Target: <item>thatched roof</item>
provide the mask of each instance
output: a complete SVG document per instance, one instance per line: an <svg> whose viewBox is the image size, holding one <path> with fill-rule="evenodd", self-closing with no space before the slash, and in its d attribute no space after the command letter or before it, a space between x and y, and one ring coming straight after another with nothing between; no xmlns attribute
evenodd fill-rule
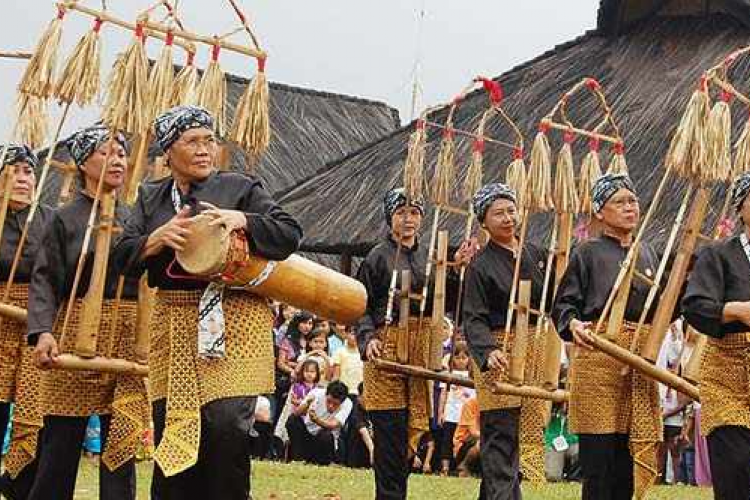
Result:
<svg viewBox="0 0 750 500"><path fill-rule="evenodd" d="M642 20L655 17L704 17L711 14L719 13L733 16L738 20L750 28L750 2L746 0L601 0L598 16L598 30L602 33L611 35L622 34Z"/></svg>
<svg viewBox="0 0 750 500"><path fill-rule="evenodd" d="M600 81L618 120L626 143L630 171L647 207L663 171L662 163L669 140L702 71L719 60L732 49L750 42L750 31L732 15L712 14L701 16L666 17L654 16L637 21L624 35L612 36L602 31L593 31L506 72L495 79L505 87L505 108L518 122L526 138L528 153L539 119L551 109L562 93L584 77L591 76ZM292 188L280 198L281 203L299 218L305 230L304 248L308 251L363 254L386 230L381 207L382 196L388 189L401 184L402 169L413 123L335 162L323 173ZM478 91L469 95L457 110L454 123L457 128L472 129L488 104L485 92ZM484 182L503 179L511 156L507 149L487 143ZM599 117L590 101L581 106L570 105L570 115L574 122L591 127ZM430 129L426 166L430 178L434 170L440 137L439 130ZM651 228L652 236L663 239L673 218L662 209ZM457 156L461 169L456 186L463 182L470 153L470 144L464 141L459 144ZM453 217L446 223L455 243L463 231L463 220ZM736 67L739 88L746 88L750 80L748 63ZM508 141L513 140L506 128L499 129L497 121L487 128L493 137ZM531 232L533 239L545 234L548 221L540 222L537 216ZM575 161L578 166L586 149L584 141L578 140L575 145ZM444 122L446 112L445 108L430 115L432 121ZM737 131L747 117L736 116L734 124ZM559 148L559 137L553 134L553 150ZM671 197L669 210L674 211L678 202Z"/></svg>
<svg viewBox="0 0 750 500"><path fill-rule="evenodd" d="M270 108L272 139L269 148L257 164L252 167L252 172L260 178L270 192L276 193L324 169L326 163L379 138L400 126L399 111L383 103L356 97L270 82ZM248 84L248 80L237 76L227 74L228 116L233 116L236 103ZM231 146L233 169L244 169L247 164L244 154L235 146ZM57 199L59 188L59 176L53 175L48 186L49 200ZM63 147L54 154L59 161L67 161L69 157L67 149Z"/></svg>

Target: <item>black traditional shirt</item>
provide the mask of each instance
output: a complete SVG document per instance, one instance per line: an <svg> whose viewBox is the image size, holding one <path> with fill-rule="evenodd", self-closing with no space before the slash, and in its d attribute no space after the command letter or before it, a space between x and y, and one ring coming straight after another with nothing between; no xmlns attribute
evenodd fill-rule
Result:
<svg viewBox="0 0 750 500"><path fill-rule="evenodd" d="M743 247L740 236L734 236L718 243L702 248L698 255L689 279L685 295L682 301L682 312L689 324L705 335L721 338L729 333L741 333L749 331L750 327L739 321L723 323L723 310L726 303L735 301L742 302L750 301L750 263Z"/></svg>
<svg viewBox="0 0 750 500"><path fill-rule="evenodd" d="M44 233L44 239L35 262L29 291L28 324L29 342L33 344L40 333L48 332L52 330L61 303L70 297L79 258L93 202L91 197L81 192L67 204L53 211ZM88 290L94 261L94 253L96 233L93 233L90 240L76 296L83 297ZM115 298L120 271L110 257L108 264L105 285L105 298ZM138 280L126 279L121 298L132 299L137 298ZM124 205L117 203L115 215L115 225L122 228L128 216L128 210Z"/></svg>
<svg viewBox="0 0 750 500"><path fill-rule="evenodd" d="M372 248L359 267L357 278L365 287L368 295L365 313L358 322L356 329L360 351L364 355L365 349L374 332L385 325L390 283L399 246L390 236ZM401 247L399 258L396 291L392 315L393 324L398 322L400 306L398 298L401 294L401 275L403 271L410 271L411 292L421 294L425 283L425 272L429 249L418 242L411 248ZM455 272L449 271L446 286L446 305L450 303L450 297L455 297L458 280ZM430 317L432 300L430 298L434 287L429 286L425 316ZM420 307L419 301L411 300L410 315L419 315Z"/></svg>
<svg viewBox="0 0 750 500"><path fill-rule="evenodd" d="M498 347L494 331L505 328L508 309L516 262L515 252L490 241L468 267L463 300L462 328L472 354L479 367L485 368L488 355ZM527 244L523 249L520 270L520 280L530 280L532 285L531 296L531 307L538 310L541 303L546 268L547 254L545 250L533 245ZM537 318L535 314L531 314L530 321L535 323ZM554 283L554 275L550 275L550 283Z"/></svg>
<svg viewBox="0 0 750 500"><path fill-rule="evenodd" d="M583 321L595 321L599 319L627 254L628 248L623 246L617 239L604 235L586 241L573 249L568 266L558 288L552 314L559 334L563 340L570 341L573 339L569 326L572 319ZM649 292L649 285L634 276L626 308L625 320L635 322L639 321ZM650 245L642 241L636 268L644 275L650 278L654 277L660 262L659 256ZM647 322L652 319L658 301L655 301L647 316Z"/></svg>
<svg viewBox="0 0 750 500"><path fill-rule="evenodd" d="M52 209L43 205L39 205L29 230L22 254L14 278L14 283L29 283L35 257L40 249L45 228L52 215ZM2 231L2 240L0 244L0 281L6 282L9 276L15 254L17 250L23 228L30 212L30 205L16 212L9 208L6 215L5 224Z"/></svg>
<svg viewBox="0 0 750 500"><path fill-rule="evenodd" d="M276 204L259 180L243 174L222 171L213 173L203 181L191 184L187 195L182 197L182 203L191 206L193 216L202 210L199 202L208 202L222 209L239 210L245 213L247 220L246 232L252 253L271 260L284 260L298 248L302 235L302 229L293 217ZM113 250L116 261L132 276L139 276L147 269L149 286L167 290L200 290L207 286L207 281L168 277L167 270L175 259L175 251L165 247L159 254L143 259L141 255L149 235L176 215L172 195L173 179L169 177L158 181L145 183L140 187L138 200L124 231ZM172 267L173 275L186 275L184 271L175 261Z"/></svg>

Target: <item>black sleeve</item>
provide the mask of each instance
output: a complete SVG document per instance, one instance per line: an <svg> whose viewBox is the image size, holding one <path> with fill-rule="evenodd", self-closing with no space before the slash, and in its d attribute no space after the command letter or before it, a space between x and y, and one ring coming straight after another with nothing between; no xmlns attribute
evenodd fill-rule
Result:
<svg viewBox="0 0 750 500"><path fill-rule="evenodd" d="M114 242L111 252L112 256L111 260L119 273L138 278L146 270L146 263L142 256L143 249L149 236L146 229L145 202L145 194L144 187L140 186L137 201L127 220L123 232Z"/></svg>
<svg viewBox="0 0 750 500"><path fill-rule="evenodd" d="M65 285L64 280L68 273L66 266L66 238L64 225L55 213L44 231L44 244L40 246L39 251L35 259L34 268L30 282L28 308L28 323L27 328L29 344L35 344L39 334L52 331L57 314L59 306L63 299Z"/></svg>
<svg viewBox="0 0 750 500"><path fill-rule="evenodd" d="M689 324L702 333L714 337L722 337L723 333L724 285L724 271L720 256L716 249L709 247L700 252L690 276L686 291L682 301L682 312Z"/></svg>
<svg viewBox="0 0 750 500"><path fill-rule="evenodd" d="M467 269L466 276L465 291L463 299L462 328L471 353L481 370L485 370L488 356L498 346L490 325L489 295L485 283L476 267L472 264Z"/></svg>
<svg viewBox="0 0 750 500"><path fill-rule="evenodd" d="M374 265L372 258L365 258L359 267L356 278L363 284L367 292L367 303L365 311L363 315L358 321L356 327L356 332L360 353L364 358L367 345L374 335L376 328L375 314L376 302L375 295L377 275L378 271Z"/></svg>
<svg viewBox="0 0 750 500"><path fill-rule="evenodd" d="M584 304L584 292L588 283L586 270L582 257L579 252L574 250L567 268L561 280L552 309L552 319L561 338L566 341L572 341L573 337L569 327L571 320L581 318Z"/></svg>
<svg viewBox="0 0 750 500"><path fill-rule="evenodd" d="M271 197L258 180L254 182L249 192L241 201L242 205L239 209L246 213L247 221L246 231L250 245L252 251L268 259L275 260L284 260L298 249L302 236L302 229L294 218L282 209Z"/></svg>

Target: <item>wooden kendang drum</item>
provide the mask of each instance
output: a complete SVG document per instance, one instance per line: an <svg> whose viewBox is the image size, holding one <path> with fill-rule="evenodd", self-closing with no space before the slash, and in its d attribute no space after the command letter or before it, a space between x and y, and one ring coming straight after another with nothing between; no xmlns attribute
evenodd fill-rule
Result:
<svg viewBox="0 0 750 500"><path fill-rule="evenodd" d="M358 320L365 311L367 296L364 286L356 280L297 255L293 255L283 261L270 261L251 254L249 244L243 231L239 230L231 231L220 225L210 226L210 216L200 214L194 217L184 250L176 255L177 261L187 273L210 280L221 281L230 286L243 288L248 291L310 311L322 317L341 323L351 324Z"/></svg>

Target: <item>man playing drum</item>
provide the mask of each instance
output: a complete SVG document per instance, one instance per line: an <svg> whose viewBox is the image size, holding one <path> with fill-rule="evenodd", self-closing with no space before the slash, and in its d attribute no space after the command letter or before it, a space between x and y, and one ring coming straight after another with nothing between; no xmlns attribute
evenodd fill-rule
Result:
<svg viewBox="0 0 750 500"><path fill-rule="evenodd" d="M0 484L0 493L22 498L27 497L36 467L30 465L33 461L39 430L42 424L35 396L38 390L39 372L33 365L32 349L26 342L26 324L5 317L0 320L0 429L7 429L11 403L15 405L14 412L13 435L10 452L4 464L5 472ZM3 167L12 169L12 188L0 245L0 293L4 293L24 227L31 211L31 202L34 198L36 179L35 170L38 166L38 158L28 146L9 144ZM51 209L44 205L38 205L32 222L15 273L9 296L9 303L26 309L28 297L28 289L34 258L39 251L42 242L43 230L51 215ZM0 192L6 190L3 184Z"/></svg>
<svg viewBox="0 0 750 500"><path fill-rule="evenodd" d="M148 272L149 287L158 287L150 331L149 377L154 418L156 450L152 495L163 500L219 498L223 500L246 500L250 493L250 462L248 439L257 394L273 393L274 362L271 332L273 317L265 299L243 290L235 290L186 274L175 261L175 251L183 251L194 215L211 218L214 225L221 225L235 237L246 238L251 252L272 261L285 259L297 249L303 232L295 220L278 206L256 178L241 174L216 170L217 147L212 116L204 108L182 106L169 110L156 119L153 131L172 176L142 185L134 211L114 251L117 258L133 276Z"/></svg>
<svg viewBox="0 0 750 500"><path fill-rule="evenodd" d="M64 346L60 343L68 301L73 291L76 272L97 187L102 176L104 196L111 196L125 182L127 163L125 138L120 134L111 139L107 128L96 125L77 132L69 141L69 150L80 170L84 189L70 202L54 212L45 232L44 242L36 259L29 292L28 336L38 365L45 369L39 388L44 419L44 427L38 461L38 469L29 498L33 500L58 500L73 499L82 446L89 416L95 414L100 416L104 454L100 470L100 499L135 499L135 476L134 455L138 441L132 434L142 428L148 414L143 381L134 375L119 375L53 369L58 355L76 343L83 314L83 297L95 281L104 279L104 298L97 335L97 355L125 358L132 357L137 289L137 280L125 280L123 290L119 295L120 272L113 266L108 264L106 276L98 276L93 273L95 259L108 259L110 254L96 255L92 238L88 249L65 337ZM128 216L124 206L117 204L113 222L121 227ZM125 412L116 410L120 400L133 402Z"/></svg>
<svg viewBox="0 0 750 500"><path fill-rule="evenodd" d="M632 241L640 217L639 202L630 179L624 174L605 174L596 181L592 189L592 203L596 218L603 226L603 234L582 243L573 250L570 260L557 292L552 314L562 340L575 342L578 347L571 368L570 429L579 435L580 460L583 474L583 500L621 499L641 498L656 476L656 445L661 440L662 428L656 383L635 370L623 374L623 365L592 347L592 328L601 315ZM644 308L649 286L641 281L633 280L624 315L625 321L612 341L629 350L634 330ZM635 268L646 276L653 276L659 264L659 258L651 246L642 243ZM643 342L648 335L644 331L639 338ZM654 306L646 319L650 321L654 311Z"/></svg>
<svg viewBox="0 0 750 500"><path fill-rule="evenodd" d="M750 173L743 173L735 180L732 193L732 202L743 223L739 234L706 248L699 253L682 303L683 312L688 322L701 333L709 336L701 367L700 382L702 410L701 431L707 438L715 499L721 500L750 498L750 406L748 400L750 342L750 233Z"/></svg>
<svg viewBox="0 0 750 500"><path fill-rule="evenodd" d="M394 267L399 271L397 286L400 290L401 271L408 270L411 276L411 293L422 293L424 285L428 248L418 242L418 234L424 213L424 206L420 200L407 200L404 188L395 188L387 193L384 200L384 211L389 230L387 238L372 249L360 266L357 277L364 285L368 294L366 311L356 326L360 353L369 361L381 356L392 359L396 348L394 338L396 326L385 327L391 277ZM407 493L409 445L419 431L428 431L429 410L427 382L419 379L388 374L377 370L373 363L367 362L364 373L364 403L373 424L375 448L374 466L377 500L405 499ZM412 301L409 334L416 337L418 330L419 301ZM464 264L470 260L471 246L465 243L456 255L456 260ZM421 337L411 344L417 344L427 337L431 327L429 319L425 319ZM419 345L417 351L424 352L424 345ZM395 313L394 326L399 322Z"/></svg>

